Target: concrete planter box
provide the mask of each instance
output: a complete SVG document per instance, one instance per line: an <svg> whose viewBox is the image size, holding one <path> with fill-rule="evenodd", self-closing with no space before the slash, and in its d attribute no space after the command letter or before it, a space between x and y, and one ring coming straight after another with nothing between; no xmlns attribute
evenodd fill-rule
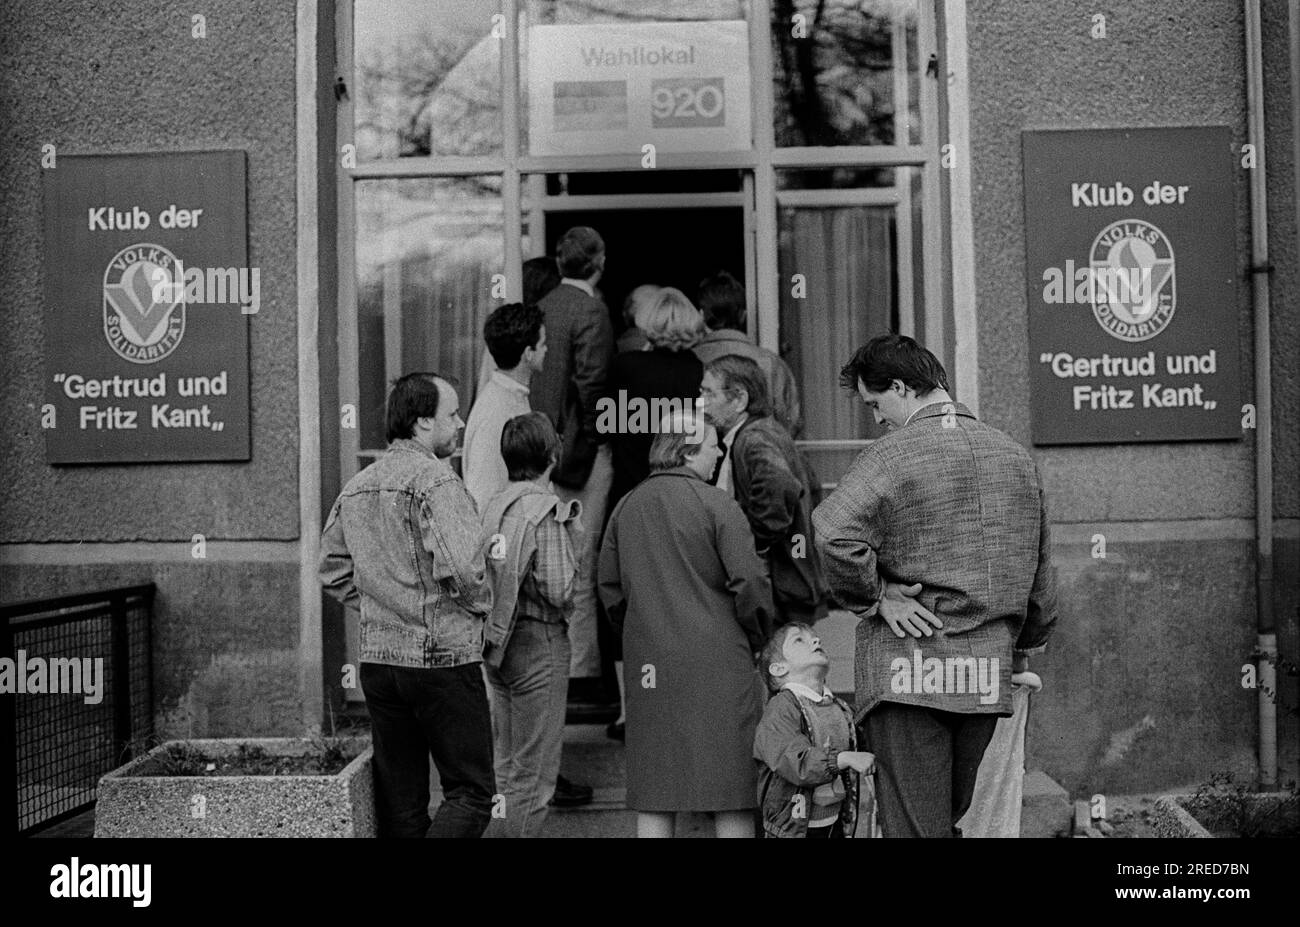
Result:
<svg viewBox="0 0 1300 927"><path fill-rule="evenodd" d="M1194 818L1182 805L1183 797L1164 796L1157 800L1153 818L1153 824L1160 838L1210 838L1214 836Z"/></svg>
<svg viewBox="0 0 1300 927"><path fill-rule="evenodd" d="M1204 809L1195 807L1195 816L1188 810L1189 796L1167 796L1158 798L1153 816L1153 823L1160 838L1213 838L1217 836L1201 822L1207 821L1214 825L1217 809L1220 803L1215 803ZM1253 814L1264 814L1277 808L1291 799L1290 793L1279 792L1275 793L1256 793L1245 797Z"/></svg>
<svg viewBox="0 0 1300 927"><path fill-rule="evenodd" d="M302 739L223 739L167 742L99 780L94 837L375 837L375 818L370 744L365 738L345 742L345 753L353 759L335 775L173 776L159 774L159 754L177 744L186 744L212 757L234 754L240 745L261 748L273 756L301 756L315 751L312 742Z"/></svg>

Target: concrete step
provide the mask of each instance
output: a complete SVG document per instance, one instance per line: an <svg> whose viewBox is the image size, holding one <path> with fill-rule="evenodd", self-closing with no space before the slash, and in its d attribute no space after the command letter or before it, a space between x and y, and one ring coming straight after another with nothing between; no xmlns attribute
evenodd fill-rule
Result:
<svg viewBox="0 0 1300 927"><path fill-rule="evenodd" d="M1026 773L1023 786L1021 821L1021 838L1034 838L1066 837L1070 835L1073 815L1073 809L1068 792L1041 770L1034 770Z"/></svg>
<svg viewBox="0 0 1300 927"><path fill-rule="evenodd" d="M614 789L622 791L626 780L625 746L622 742L609 738L606 734L606 726L602 724L566 725L563 750L561 760L561 773L572 782L588 785L598 790Z"/></svg>
<svg viewBox="0 0 1300 927"><path fill-rule="evenodd" d="M594 791L593 803L575 808L551 808L543 837L635 837L635 812L626 808L626 765L624 744L606 737L604 724L566 725L561 771L570 781L591 786ZM1021 822L1021 837L1047 838L1070 835L1074 807L1065 789L1039 769L1027 772L1024 780ZM679 816L678 835L685 837L710 837L713 833L711 817L701 814ZM434 772L431 811L441 801Z"/></svg>

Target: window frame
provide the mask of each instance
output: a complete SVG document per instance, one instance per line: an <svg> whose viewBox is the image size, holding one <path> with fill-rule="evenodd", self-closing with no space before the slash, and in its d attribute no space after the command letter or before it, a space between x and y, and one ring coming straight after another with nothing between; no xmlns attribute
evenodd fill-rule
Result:
<svg viewBox="0 0 1300 927"><path fill-rule="evenodd" d="M813 191L776 189L778 170L874 166L918 168L921 173L923 300L927 310L920 340L951 367L951 312L947 307L945 180L939 164L948 104L945 82L927 75L927 63L938 59L939 30L944 26L936 0L917 0L917 52L920 125L919 144L823 147L779 147L775 146L771 0L749 0L746 10L750 43L752 148L743 151L663 153L657 157L657 170L742 169L747 223L753 233L751 286L746 288L759 345L777 351L779 344L778 210L784 207L823 208L887 203L894 205L898 240L899 322L901 332L917 336L913 277L911 173L900 169L892 188L851 188ZM502 178L503 247L507 300L519 299L522 289L522 234L525 202L529 199L521 181L541 174L640 170L640 153L538 156L521 153L520 0L498 0L505 27L499 61L502 93L502 149L500 155L407 157L364 161L337 167L338 341L339 403L359 415L359 341L356 266L355 185L361 180L496 175ZM911 141L906 122L910 100L904 25L893 26L894 138ZM337 73L349 85L354 85L353 0L338 0L335 9ZM342 481L359 471L361 459L380 450L361 448L359 427L340 429L339 460ZM346 94L335 107L339 151L354 143L354 103ZM390 379L400 371L400 328L392 335L385 324L385 370ZM867 438L799 441L802 448L839 449L869 445ZM388 356L396 344L397 359ZM758 275L758 267L774 269Z"/></svg>

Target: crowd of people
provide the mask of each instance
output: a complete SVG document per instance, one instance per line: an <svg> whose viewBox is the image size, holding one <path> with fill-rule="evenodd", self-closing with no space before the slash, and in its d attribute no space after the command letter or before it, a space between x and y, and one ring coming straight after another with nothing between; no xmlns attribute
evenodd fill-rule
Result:
<svg viewBox="0 0 1300 927"><path fill-rule="evenodd" d="M859 349L842 369L842 384L870 408L887 435L867 449L815 512L812 476L799 451L801 401L788 365L746 337L745 289L726 271L701 280L693 301L679 289L645 283L627 295L619 337L598 288L607 256L598 232L578 226L560 238L554 257L526 262L524 301L499 307L485 320L483 373L464 434L460 478L449 464L462 425L456 385L434 373L411 373L394 382L387 403L388 453L347 482L322 535L321 577L327 591L361 613L360 678L371 717L380 834L387 836L538 836L550 804L582 802L584 787L559 777L569 680L599 674L598 621L611 628L622 712L609 733L626 740L627 798L641 836L671 836L679 812L710 812L719 836L852 836L862 791L877 782L880 827L885 835L952 836L972 797L975 774L998 717L1010 714L1010 677L1047 639L1055 613L1041 485L1029 453L951 399L939 360L910 338L884 334ZM833 602L858 614L853 709L826 688L829 659L814 628ZM599 407L613 397L673 411L616 429L603 425ZM977 665L1007 685L989 695L952 678ZM899 686L899 660L923 659L940 664L914 686ZM429 757L437 766L445 800L429 820Z"/></svg>

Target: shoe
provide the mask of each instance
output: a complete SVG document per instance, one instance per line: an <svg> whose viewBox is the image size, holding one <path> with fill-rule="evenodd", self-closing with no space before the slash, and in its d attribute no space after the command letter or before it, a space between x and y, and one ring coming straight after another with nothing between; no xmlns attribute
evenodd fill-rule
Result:
<svg viewBox="0 0 1300 927"><path fill-rule="evenodd" d="M621 742L625 742L625 722L615 722L608 725L606 729L607 737Z"/></svg>
<svg viewBox="0 0 1300 927"><path fill-rule="evenodd" d="M549 804L556 807L577 807L591 803L593 799L593 790L590 786L572 783L563 776L557 776L555 791Z"/></svg>

